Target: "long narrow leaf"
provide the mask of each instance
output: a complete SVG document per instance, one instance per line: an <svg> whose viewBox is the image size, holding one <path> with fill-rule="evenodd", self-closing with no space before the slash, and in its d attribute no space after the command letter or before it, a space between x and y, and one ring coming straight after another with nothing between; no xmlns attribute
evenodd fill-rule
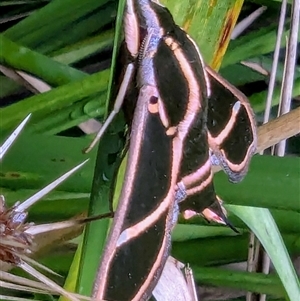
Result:
<svg viewBox="0 0 300 301"><path fill-rule="evenodd" d="M291 301L300 300L300 283L289 256L279 231L275 222L268 209L250 207L232 206L233 205L227 207L245 222L256 235L264 247L271 259Z"/></svg>

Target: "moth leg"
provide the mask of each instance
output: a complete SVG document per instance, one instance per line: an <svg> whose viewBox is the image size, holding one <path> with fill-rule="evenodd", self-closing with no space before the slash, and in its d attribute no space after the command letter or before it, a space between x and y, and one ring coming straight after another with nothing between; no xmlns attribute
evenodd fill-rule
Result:
<svg viewBox="0 0 300 301"><path fill-rule="evenodd" d="M198 301L198 298L196 290L196 285L194 279L193 272L189 265L188 264L183 267L185 268L183 268L186 280L189 292L192 299L192 301Z"/></svg>
<svg viewBox="0 0 300 301"><path fill-rule="evenodd" d="M178 217L180 212L178 202L175 201L173 208L173 212L171 212L172 216L171 223L171 229L175 229L174 228L176 225L178 221Z"/></svg>
<svg viewBox="0 0 300 301"><path fill-rule="evenodd" d="M185 264L170 256L168 260L172 261L175 266L183 272L187 286L189 292L190 298L191 301L198 301L198 298L196 290L196 285L194 279L193 272L189 265L190 264Z"/></svg>
<svg viewBox="0 0 300 301"><path fill-rule="evenodd" d="M175 195L175 203L179 205L185 219L189 219L193 217L198 215L202 215L208 222L213 221L217 223L223 224L231 228L234 232L239 233L235 227L231 223L228 219L226 209L222 206L223 201L215 194L212 179L212 172L210 168L210 163L208 160L206 169L208 173L204 173L197 179L193 174L185 176L177 185ZM205 164L202 168L204 172ZM188 186L185 185L189 182Z"/></svg>
<svg viewBox="0 0 300 301"><path fill-rule="evenodd" d="M236 233L240 233L230 221L227 217L227 212L223 205L223 201L220 197L216 195L216 201L210 206L202 211L201 215L208 221L213 221L218 223L223 224L230 228ZM220 212L220 208L221 210L221 215Z"/></svg>
<svg viewBox="0 0 300 301"><path fill-rule="evenodd" d="M152 293L156 300L168 300L185 301L198 301L196 291L195 284L192 277L193 277L191 269L183 263L179 261L173 257L169 256L165 265L161 276L157 284Z"/></svg>
<svg viewBox="0 0 300 301"><path fill-rule="evenodd" d="M219 166L223 168L222 164L218 156L214 154L214 152L210 149L209 151L210 155L210 159L212 166Z"/></svg>
<svg viewBox="0 0 300 301"><path fill-rule="evenodd" d="M101 138L106 131L108 127L111 123L122 107L126 92L130 82L134 73L134 64L130 63L126 68L125 74L116 98L113 109L110 113L108 117L105 121L98 133L91 143L85 150L84 152L87 153L90 151Z"/></svg>
<svg viewBox="0 0 300 301"><path fill-rule="evenodd" d="M186 189L182 182L179 182L177 185L176 189L175 198L175 203L178 204L186 199L188 195L187 194Z"/></svg>
<svg viewBox="0 0 300 301"><path fill-rule="evenodd" d="M200 215L204 217L208 222L213 221L222 224L227 225L231 225L226 217L227 213L225 209L222 205L222 200L217 196L215 196L213 203L209 206L204 209L200 212L196 212L194 208L189 208L191 209L186 208L183 210L181 210L185 219L189 219L195 216ZM197 197L201 202L202 195L201 197L201 192L196 193L198 194L189 195L183 184L180 182L181 183L177 184L177 190L175 194L175 203L179 204L189 200L189 199ZM179 189L178 187L179 185L180 187Z"/></svg>

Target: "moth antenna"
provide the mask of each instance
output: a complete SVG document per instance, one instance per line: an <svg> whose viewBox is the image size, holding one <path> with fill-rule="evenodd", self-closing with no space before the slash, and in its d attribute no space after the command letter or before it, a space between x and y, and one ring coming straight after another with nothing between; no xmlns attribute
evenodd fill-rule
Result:
<svg viewBox="0 0 300 301"><path fill-rule="evenodd" d="M149 28L147 35L144 37L142 41L139 49L138 60L138 64L140 64L141 63L143 58L145 55L145 50L149 44L149 42L153 34L153 29L151 28Z"/></svg>

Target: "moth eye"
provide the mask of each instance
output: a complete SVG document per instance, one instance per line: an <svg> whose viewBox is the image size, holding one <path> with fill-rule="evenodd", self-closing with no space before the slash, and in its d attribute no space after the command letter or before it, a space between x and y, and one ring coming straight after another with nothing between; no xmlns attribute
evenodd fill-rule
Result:
<svg viewBox="0 0 300 301"><path fill-rule="evenodd" d="M158 97L154 96L151 96L149 100L148 108L149 112L155 114L153 113L158 113L159 108L158 107Z"/></svg>

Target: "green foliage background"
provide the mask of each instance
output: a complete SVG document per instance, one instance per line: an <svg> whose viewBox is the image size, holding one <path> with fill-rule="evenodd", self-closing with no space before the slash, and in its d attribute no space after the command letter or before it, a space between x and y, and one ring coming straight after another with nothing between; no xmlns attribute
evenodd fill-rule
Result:
<svg viewBox="0 0 300 301"><path fill-rule="evenodd" d="M114 37L115 20L121 21L123 0L119 4L121 10L117 13L118 1L92 0L62 0L42 1L0 1L2 24L0 38L0 64L15 70L22 70L46 82L52 88L46 93L29 93L19 84L0 73L0 97L2 105L0 112L0 136L2 142L10 131L29 113L34 113L25 131L1 164L0 191L11 205L18 200L23 200L86 157L80 151L89 144L90 137L75 137L73 127L91 118L104 119L107 105L107 96L111 89L112 75L109 69L112 50L116 52L119 33ZM270 294L274 297L296 300L300 298L299 282L289 261L286 251L293 256L300 254L300 224L299 157L281 157L257 156L253 159L249 173L243 183L236 185L229 184L225 175L219 172L215 177L217 193L229 204L230 219L241 231L241 235L235 235L228 229L214 225L209 225L201 219L193 220L191 225L182 220L174 232L172 254L181 261L190 263L198 283L236 288ZM281 1L204 1L199 0L187 1L164 0L164 4L171 9L175 19L197 42L206 62L216 68L221 66L220 73L234 84L240 86L268 79L240 64L240 60L251 60L270 70L272 61L269 54L274 48L277 24L273 22L253 29L229 44L230 33L242 9L242 14L246 14L260 3L268 6L267 14L270 19L277 20ZM85 167L30 211L29 219L38 223L65 219L88 210L90 214L107 213L112 181L120 161L118 155L122 150L124 142L120 135L125 131L121 115L100 143L98 154L95 149L87 156L92 159ZM109 220L100 220L88 226L83 243L82 256L77 255L69 281L77 284L80 293L89 294L94 276L91 272L99 261L109 224ZM247 260L248 226L259 236L274 262L278 275L264 275L224 270L215 267L222 264ZM74 253L73 248L41 257L40 261L63 275L67 275ZM251 93L250 101L258 117L264 109L266 90ZM300 95L300 70L298 65L296 70L293 96ZM278 84L273 100L273 106L278 105L280 93ZM277 76L280 82L283 64L281 64ZM265 210L258 207L269 208L272 216ZM92 187L91 203L88 197ZM63 132L65 137L56 135Z"/></svg>

